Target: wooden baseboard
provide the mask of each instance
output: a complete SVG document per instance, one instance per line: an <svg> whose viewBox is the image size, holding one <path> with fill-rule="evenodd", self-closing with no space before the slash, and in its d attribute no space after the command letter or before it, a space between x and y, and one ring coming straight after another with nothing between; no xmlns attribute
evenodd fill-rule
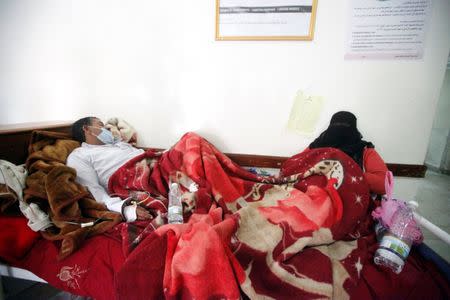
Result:
<svg viewBox="0 0 450 300"><path fill-rule="evenodd" d="M425 177L425 174L428 168L424 165L401 164L390 163L386 163L389 170L393 172L394 176L407 177L421 178Z"/></svg>
<svg viewBox="0 0 450 300"><path fill-rule="evenodd" d="M11 127L7 128L0 128L0 159L4 159L16 164L24 163L27 156L27 150L32 130L36 129L70 133L71 123L66 122L57 124L32 124L25 124L15 129ZM224 153L240 166L248 166L270 168L280 168L283 163L289 157L246 154ZM423 178L427 169L425 165L387 163L387 167L393 172L394 176L410 177L419 178ZM164 150L160 149L151 148L157 150Z"/></svg>
<svg viewBox="0 0 450 300"><path fill-rule="evenodd" d="M28 155L28 146L30 141L32 130L43 130L70 133L72 122L54 122L56 123L45 122L41 123L33 123L15 124L17 125L0 126L0 159L9 161L17 165L25 163L25 161Z"/></svg>
<svg viewBox="0 0 450 300"><path fill-rule="evenodd" d="M272 168L279 169L282 165L289 157L277 156L258 155L252 154L245 154L227 153L223 153L232 159L236 163L241 166L247 166L265 168ZM402 164L388 163L387 164L388 169L393 172L394 176L404 177L423 178L427 169L428 168L424 165ZM165 149L157 148L142 148L145 149L151 149L157 151L162 151Z"/></svg>
<svg viewBox="0 0 450 300"><path fill-rule="evenodd" d="M287 157L258 155L244 154L224 153L230 157L233 161L242 166L250 166L270 168L280 168L283 163L289 158ZM401 164L391 163L387 163L388 169L393 172L394 176L408 177L423 178L427 169L426 165Z"/></svg>

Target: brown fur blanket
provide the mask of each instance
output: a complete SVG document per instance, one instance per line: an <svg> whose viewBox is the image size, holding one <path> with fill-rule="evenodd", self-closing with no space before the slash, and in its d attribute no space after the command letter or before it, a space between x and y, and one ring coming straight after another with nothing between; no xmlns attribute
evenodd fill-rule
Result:
<svg viewBox="0 0 450 300"><path fill-rule="evenodd" d="M75 182L76 174L75 170L65 165L67 157L75 148L79 147L79 143L73 140L66 134L44 131L33 131L29 147L29 154L26 164L29 174L26 181L26 188L24 192L24 200L28 203L34 202L40 206L44 211L48 213L54 226L42 233L45 238L52 240L61 240L62 242L59 254L59 259L63 259L75 251L87 237L102 233L110 229L122 220L119 214L107 210L106 206L95 201L85 187ZM104 221L89 227L84 227L66 222L82 223L94 221L99 218L109 219L112 221Z"/></svg>

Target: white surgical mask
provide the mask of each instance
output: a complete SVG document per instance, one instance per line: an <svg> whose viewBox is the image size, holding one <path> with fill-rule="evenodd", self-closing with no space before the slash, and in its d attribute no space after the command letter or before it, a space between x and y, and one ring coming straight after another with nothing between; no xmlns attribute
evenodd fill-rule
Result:
<svg viewBox="0 0 450 300"><path fill-rule="evenodd" d="M101 129L101 133L96 136L98 140L99 140L105 144L113 144L118 142L122 139L114 137L112 133L108 130L104 128L98 128L100 127L91 126L100 129Z"/></svg>

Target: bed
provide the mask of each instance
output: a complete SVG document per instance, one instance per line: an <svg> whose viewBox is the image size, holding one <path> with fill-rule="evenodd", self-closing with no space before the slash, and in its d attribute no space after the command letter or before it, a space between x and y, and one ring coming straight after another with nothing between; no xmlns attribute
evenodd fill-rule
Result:
<svg viewBox="0 0 450 300"><path fill-rule="evenodd" d="M12 276L45 281L58 288L76 294L100 299L209 298L269 297L278 299L301 298L417 298L425 297L447 298L450 290L445 272L446 262L434 263L436 255L424 246L414 249L403 272L398 276L372 264L373 254L377 247L372 221L366 215L373 206L370 200L356 194L364 195L364 184L351 188L347 182L361 174L351 170L354 166L338 153L332 151L311 153L308 157L296 156L290 158L239 154L223 154L196 134L187 134L164 155L159 149L149 149L141 159L152 160L159 165L145 179L152 184L153 194L164 197L168 179L177 180L186 187L193 181L200 187L196 193L190 220L184 227L160 226L139 222L131 224L120 223L83 241L79 248L64 259L57 260L63 240L50 240L37 237L28 251L19 259L6 259L0 269L2 276ZM33 129L62 133L69 133L70 123L53 124L30 124L0 131L0 158L17 164L26 162L28 145ZM241 169L237 165L281 169L285 176L282 182ZM426 170L424 166L389 164L395 175L422 177ZM319 167L325 167L323 156L328 156L325 162L340 161L334 168L343 168L346 175L333 181L322 173ZM314 200L309 207L294 208L294 204L283 206L275 200L281 195L307 201ZM120 175L110 188L116 193L124 195ZM310 213L313 217L301 214L313 207L322 214ZM184 166L186 156L200 163ZM121 171L128 172L140 161L135 161ZM157 196L150 208L158 212ZM339 194L333 187L334 183L339 185ZM217 205L211 205L211 197ZM288 216L287 221L279 216Z"/></svg>

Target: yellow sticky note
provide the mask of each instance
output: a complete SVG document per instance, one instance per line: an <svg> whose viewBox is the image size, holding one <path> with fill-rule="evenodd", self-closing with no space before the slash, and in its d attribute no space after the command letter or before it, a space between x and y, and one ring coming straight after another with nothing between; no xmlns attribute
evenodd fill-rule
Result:
<svg viewBox="0 0 450 300"><path fill-rule="evenodd" d="M301 91L299 91L296 96L294 100L287 127L291 130L295 131L302 134L310 134L314 133L316 125L321 113L323 105L323 97L319 96L306 95Z"/></svg>

